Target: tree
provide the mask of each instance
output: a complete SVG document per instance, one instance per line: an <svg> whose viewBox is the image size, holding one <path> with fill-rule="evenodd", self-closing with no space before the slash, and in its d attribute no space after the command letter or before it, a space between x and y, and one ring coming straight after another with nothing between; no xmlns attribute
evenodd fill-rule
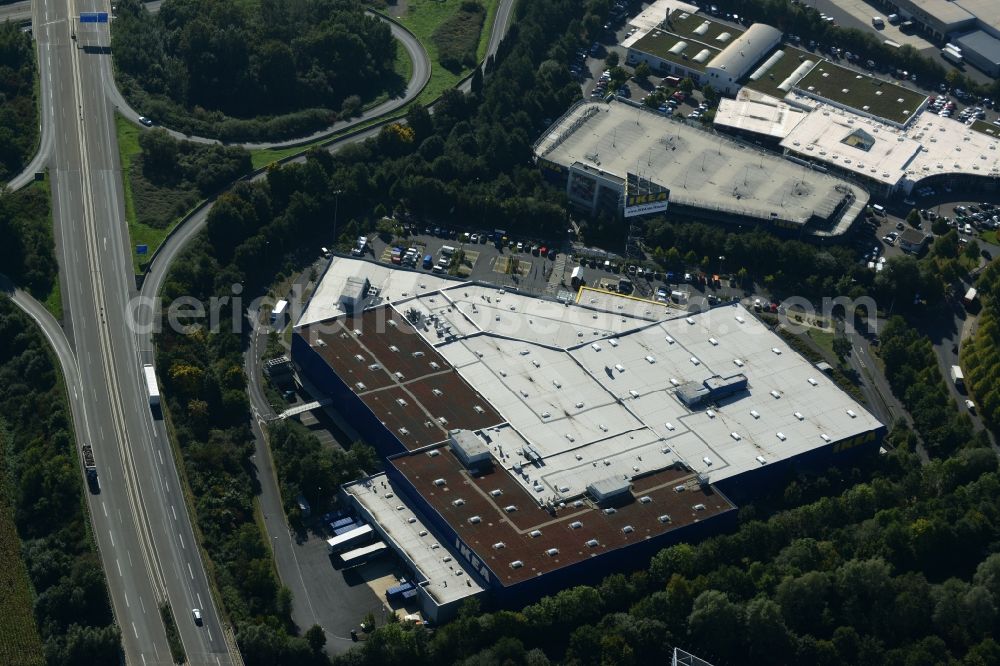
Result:
<svg viewBox="0 0 1000 666"><path fill-rule="evenodd" d="M691 78L687 77L682 79L679 86L681 90L687 94L689 94L693 91L694 87L694 83Z"/></svg>
<svg viewBox="0 0 1000 666"><path fill-rule="evenodd" d="M609 68L615 67L619 65L620 57L617 51L610 51L605 59L605 65Z"/></svg>
<svg viewBox="0 0 1000 666"><path fill-rule="evenodd" d="M832 344L834 352L842 362L850 353L852 349L852 343L847 337L835 337Z"/></svg>
<svg viewBox="0 0 1000 666"><path fill-rule="evenodd" d="M647 62L643 60L634 68L634 76L637 81L646 81L651 74L651 70Z"/></svg>
<svg viewBox="0 0 1000 666"><path fill-rule="evenodd" d="M907 215L906 220L912 227L916 227L920 225L921 218L918 210L913 207Z"/></svg>
<svg viewBox="0 0 1000 666"><path fill-rule="evenodd" d="M305 635L305 639L314 653L320 653L325 645L327 641L325 633L322 627L318 624L314 624L307 631Z"/></svg>

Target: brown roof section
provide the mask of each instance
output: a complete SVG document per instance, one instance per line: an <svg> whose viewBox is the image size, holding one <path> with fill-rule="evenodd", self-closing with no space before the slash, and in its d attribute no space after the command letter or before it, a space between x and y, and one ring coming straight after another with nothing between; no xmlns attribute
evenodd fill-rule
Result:
<svg viewBox="0 0 1000 666"><path fill-rule="evenodd" d="M403 444L410 451L445 440L450 429L477 430L502 423L503 419L482 396L472 389L447 361L417 333L410 323L391 308L387 306L368 310L359 315L338 318L305 326L297 331Z"/></svg>
<svg viewBox="0 0 1000 666"><path fill-rule="evenodd" d="M647 476L633 484L633 501L608 514L584 498L580 508L571 503L552 514L538 506L536 498L515 480L506 469L496 467L485 474L472 477L446 445L433 449L441 454L432 456L425 452L402 456L389 461L409 480L423 497L506 586L512 585L600 554L638 542L736 508L726 498L711 488L700 489L691 472L669 469ZM513 568L510 562L523 561L523 567ZM586 542L597 539L598 545L589 547ZM669 523L659 521L664 514L670 517ZM444 479L445 486L434 485L437 479ZM558 555L546 554L552 548L558 549ZM681 493L674 490L679 485L687 486ZM499 541L505 545L499 549L493 547ZM648 504L638 498L649 496ZM631 532L622 531L627 526L633 527ZM479 516L478 524L469 520ZM701 503L705 509L693 509ZM530 535L537 529L540 536Z"/></svg>

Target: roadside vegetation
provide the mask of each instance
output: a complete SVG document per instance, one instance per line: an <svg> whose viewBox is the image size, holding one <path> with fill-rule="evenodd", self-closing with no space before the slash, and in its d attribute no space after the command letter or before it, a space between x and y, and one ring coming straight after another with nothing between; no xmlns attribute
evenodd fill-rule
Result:
<svg viewBox="0 0 1000 666"><path fill-rule="evenodd" d="M140 0L122 0L117 3L117 19L113 24L112 47L119 86L132 106L153 119L185 133L234 141L280 140L305 135L357 115L368 101L404 90L407 82L395 73L397 44L385 22L364 13L361 3L353 0L325 0L289 6L254 0L247 2L228 0L207 5L197 0L167 0L156 15L146 11Z"/></svg>
<svg viewBox="0 0 1000 666"><path fill-rule="evenodd" d="M0 573L0 587L4 592L0 598L0 663L16 666L32 666L45 664L43 647L33 612L34 599L24 560L21 555L21 544L14 522L13 511L5 484L0 484L0 561L4 565ZM4 473L4 461L0 457L0 474Z"/></svg>
<svg viewBox="0 0 1000 666"><path fill-rule="evenodd" d="M34 663L32 633L37 631L44 646L44 662L51 666L78 666L118 663L121 655L119 633L113 617L105 579L90 528L83 497L84 489L66 392L44 339L31 320L5 298L0 299L0 461L3 489L0 497L9 501L20 542L20 550L33 594L33 623L14 614L4 616L5 632L20 628L18 639L25 648L25 663ZM1 594L24 603L24 592L17 580L20 564L14 559L4 559L6 574L13 585ZM5 531L4 547L9 549L15 536ZM16 658L2 663L18 663Z"/></svg>
<svg viewBox="0 0 1000 666"><path fill-rule="evenodd" d="M455 13L439 25L433 32L433 41L436 46L441 64L447 69L454 72L471 69L477 65L476 54L486 12L485 8L475 0L463 0Z"/></svg>
<svg viewBox="0 0 1000 666"><path fill-rule="evenodd" d="M464 75L476 65L478 58L484 54L492 25L485 25L486 16L495 16L498 0L406 0L407 11L397 20L415 35L427 52L432 65L431 79L417 101L427 105L447 90L454 87Z"/></svg>
<svg viewBox="0 0 1000 666"><path fill-rule="evenodd" d="M37 181L16 192L0 190L0 272L5 274L18 286L23 288L39 301L43 302L56 317L61 317L61 304L59 300L58 267L56 259L51 215L49 187L47 177L45 181Z"/></svg>
<svg viewBox="0 0 1000 666"><path fill-rule="evenodd" d="M0 25L0 183L5 183L22 171L30 160L38 142L38 111L36 105L36 68L34 47L30 33L22 33L17 23L3 21Z"/></svg>
<svg viewBox="0 0 1000 666"><path fill-rule="evenodd" d="M979 291L980 309L978 322L973 337L962 344L962 364L965 370L967 386L979 412L988 426L995 432L1000 432L1000 260L994 260L980 275L976 284Z"/></svg>
<svg viewBox="0 0 1000 666"><path fill-rule="evenodd" d="M286 513L292 526L298 529L302 528L302 518L296 497L304 496L317 514L331 509L340 485L366 474L377 472L380 466L374 449L361 442L355 442L346 453L339 448L325 447L299 423L292 419L273 422L268 428L269 443L274 457Z"/></svg>
<svg viewBox="0 0 1000 666"><path fill-rule="evenodd" d="M175 140L163 129L144 130L120 116L116 116L118 140L125 195L126 217L128 221L134 267L137 273L145 269L145 264L180 219L205 198L252 170L250 154L241 147L206 144ZM136 245L147 245L147 255L136 254Z"/></svg>

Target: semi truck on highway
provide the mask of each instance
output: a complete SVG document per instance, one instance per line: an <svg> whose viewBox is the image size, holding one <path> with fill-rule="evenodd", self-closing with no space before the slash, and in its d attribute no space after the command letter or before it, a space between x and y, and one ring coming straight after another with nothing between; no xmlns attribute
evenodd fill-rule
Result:
<svg viewBox="0 0 1000 666"><path fill-rule="evenodd" d="M956 387L956 388L960 389L964 388L964 375L961 367L957 365L951 366L950 375L951 379Z"/></svg>
<svg viewBox="0 0 1000 666"><path fill-rule="evenodd" d="M95 494L100 493L100 486L95 459L93 453L92 446L88 443L82 445L83 460L87 482L91 492Z"/></svg>
<svg viewBox="0 0 1000 666"><path fill-rule="evenodd" d="M150 364L143 365L145 379L147 387L148 397L151 408L156 409L160 407L160 395L157 382L154 366Z"/></svg>

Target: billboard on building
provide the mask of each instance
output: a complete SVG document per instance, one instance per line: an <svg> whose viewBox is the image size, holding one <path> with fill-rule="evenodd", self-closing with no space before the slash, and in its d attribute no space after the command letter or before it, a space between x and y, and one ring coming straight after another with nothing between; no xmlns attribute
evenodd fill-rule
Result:
<svg viewBox="0 0 1000 666"><path fill-rule="evenodd" d="M624 196L624 217L628 218L662 212L668 209L669 189L632 173L628 173L626 181Z"/></svg>

